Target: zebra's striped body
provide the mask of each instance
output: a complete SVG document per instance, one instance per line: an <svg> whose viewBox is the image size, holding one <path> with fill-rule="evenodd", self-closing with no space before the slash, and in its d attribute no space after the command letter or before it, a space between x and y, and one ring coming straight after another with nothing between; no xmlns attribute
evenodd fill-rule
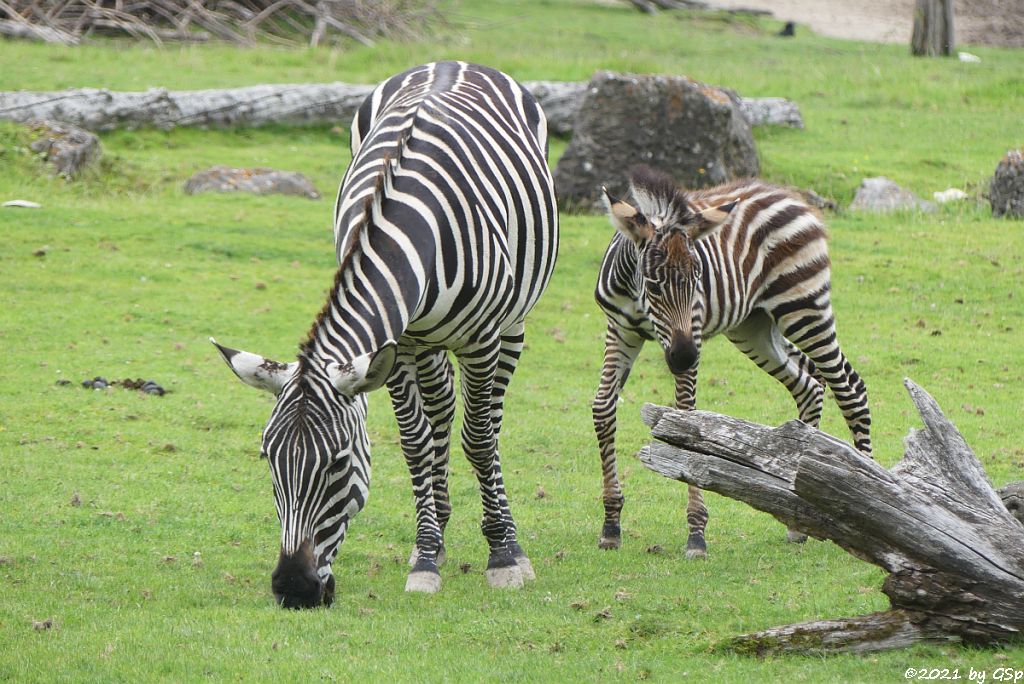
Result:
<svg viewBox="0 0 1024 684"><path fill-rule="evenodd" d="M272 583L280 602L316 606L333 588L331 565L352 516L364 505L369 489L370 462L365 423L366 393L387 381L416 498L417 533L407 590L435 591L441 586L437 566L443 559L443 531L450 512L447 487L449 445L455 398L450 349L460 365L465 417L461 444L479 479L484 508L482 528L490 547L488 578L493 585L518 585L533 572L519 545L505 493L497 447L504 395L523 346L524 319L550 279L557 249L557 221L552 180L546 164L547 142L546 121L534 98L512 79L492 69L453 61L420 66L384 81L363 103L352 124L352 161L344 177L335 207L335 234L339 267L331 294L302 347L298 362L284 367L278 402L264 434L264 449L270 461L282 531L281 558ZM265 363L224 354L237 373L250 384L266 383ZM253 368L254 383L238 369Z"/></svg>
<svg viewBox="0 0 1024 684"><path fill-rule="evenodd" d="M799 198L782 189L752 179L690 193L680 191L671 179L642 167L631 172L636 207L607 197L612 221L619 230L612 239L601 266L595 297L608 319L603 370L592 413L601 453L604 488L605 521L600 546L617 549L620 544L620 513L624 501L617 475L615 447L616 402L645 340L657 340L676 379L676 405L683 409L694 409L701 342L721 332L760 367L786 386L796 402L801 421L818 426L825 384L832 389L859 449L870 455L870 416L864 384L841 352L836 336L830 296L830 267L825 228L818 214ZM687 513L689 529L688 556L697 557L705 554L704 530L708 515L699 489L690 486Z"/></svg>

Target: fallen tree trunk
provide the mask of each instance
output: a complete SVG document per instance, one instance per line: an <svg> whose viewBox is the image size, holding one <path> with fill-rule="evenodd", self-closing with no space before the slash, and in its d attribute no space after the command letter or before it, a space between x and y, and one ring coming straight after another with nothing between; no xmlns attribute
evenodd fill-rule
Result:
<svg viewBox="0 0 1024 684"><path fill-rule="evenodd" d="M60 121L94 131L151 126L166 129L182 126L211 127L312 124L348 124L364 97L374 89L371 85L333 83L327 84L265 85L219 90L173 91L159 88L141 92L122 92L88 88L52 92L0 91L0 119L24 122L41 119ZM571 135L575 115L587 87L585 82L532 81L524 84L536 97L547 115L549 130L556 135ZM797 105L781 98L743 98L742 110L752 125L772 124L802 128L803 124Z"/></svg>
<svg viewBox="0 0 1024 684"><path fill-rule="evenodd" d="M930 395L908 380L905 384L925 426L906 437L904 459L889 471L841 441L794 420L775 429L704 411L679 411L647 404L642 413L656 440L642 450L639 459L654 472L741 500L816 538L831 540L849 552L890 572L882 588L890 600L891 611L847 619L808 622L737 637L731 644L736 650L760 655L773 652L867 652L907 646L920 641L989 644L1020 640L1024 634L1024 529L990 485L979 461ZM1007 487L1005 498L1020 496L1018 489Z"/></svg>

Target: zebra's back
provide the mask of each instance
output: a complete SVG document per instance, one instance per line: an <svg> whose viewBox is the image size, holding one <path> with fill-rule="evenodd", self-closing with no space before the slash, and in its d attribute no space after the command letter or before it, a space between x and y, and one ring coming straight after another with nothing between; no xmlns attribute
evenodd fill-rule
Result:
<svg viewBox="0 0 1024 684"><path fill-rule="evenodd" d="M443 62L417 67L385 81L363 102L352 123L353 160L344 178L336 206L335 235L339 261L343 259L353 235L362 224L375 193L387 196L380 206L390 230L415 248L424 283L406 334L435 345L480 333L479 326L506 326L521 320L536 302L551 276L557 249L557 221L553 185L546 161L547 135L545 116L532 96L511 78L491 68L457 62ZM393 179L387 188L379 188L381 168L390 163Z"/></svg>

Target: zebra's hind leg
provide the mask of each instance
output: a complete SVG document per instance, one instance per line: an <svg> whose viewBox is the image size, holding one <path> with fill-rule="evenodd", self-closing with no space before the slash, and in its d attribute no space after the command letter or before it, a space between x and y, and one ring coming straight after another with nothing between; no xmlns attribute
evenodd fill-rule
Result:
<svg viewBox="0 0 1024 684"><path fill-rule="evenodd" d="M728 331L726 335L734 345L759 367L779 382L789 391L797 406L800 420L814 428L818 427L822 411L824 388L816 376L817 371L813 362L783 336L773 320L759 309L738 326ZM800 543L807 541L807 534L791 527L787 532L787 542Z"/></svg>
<svg viewBox="0 0 1024 684"><path fill-rule="evenodd" d="M434 451L431 472L434 505L441 534L441 542L437 552L436 562L439 567L445 562L446 554L443 536L451 511L448 483L451 426L455 411L456 399L454 388L454 372L446 351L426 349L419 352L416 357L418 382L426 416L431 428ZM410 566L414 566L418 558L418 548L414 545L409 561Z"/></svg>
<svg viewBox="0 0 1024 684"><path fill-rule="evenodd" d="M394 369L387 383L400 431L402 448L411 476L416 508L416 559L407 579L406 591L434 593L441 589L441 580L437 564L442 536L435 505L432 472L434 449L431 427L425 412L418 382L415 349L400 345Z"/></svg>
<svg viewBox="0 0 1024 684"><path fill-rule="evenodd" d="M709 517L701 489L693 485L687 485L687 519L688 533L686 551L686 558L691 559L702 559L707 557L707 550L705 533ZM674 377L675 378L675 390L676 408L683 410L693 410L695 406L698 365Z"/></svg>
<svg viewBox="0 0 1024 684"><path fill-rule="evenodd" d="M598 547L604 549L618 549L621 545L621 512L625 502L618 476L615 444L617 403L633 365L643 345L643 339L638 335L620 330L610 322L606 331L604 359L598 390L592 405L593 421L599 446L603 481L603 500L605 515Z"/></svg>
<svg viewBox="0 0 1024 684"><path fill-rule="evenodd" d="M494 382L501 354L500 344L494 342L460 350L457 355L461 373L461 390L464 406L462 437L463 450L478 478L483 506L481 529L489 547L489 557L485 574L490 586L517 588L523 586L523 574L510 544L515 542L515 528L505 493L492 414Z"/></svg>
<svg viewBox="0 0 1024 684"><path fill-rule="evenodd" d="M524 323L520 323L505 332L500 339L500 352L492 390L491 403L491 418L495 441L496 458L500 461L500 433L503 420L503 411L505 395L517 366L523 349L525 329ZM507 518L510 532L509 546L525 580L532 581L537 577L528 557L519 544L516 537L516 529L510 513L506 492L502 481L500 485L498 495L502 505L502 514Z"/></svg>
<svg viewBox="0 0 1024 684"><path fill-rule="evenodd" d="M871 419L866 388L862 380L841 351L836 335L834 318L827 291L815 302L815 308L795 309L790 305L784 310L774 310L772 315L779 329L784 336L810 358L816 370L816 374L825 380L833 394L853 437L855 447L867 456L871 456L872 448L870 434Z"/></svg>

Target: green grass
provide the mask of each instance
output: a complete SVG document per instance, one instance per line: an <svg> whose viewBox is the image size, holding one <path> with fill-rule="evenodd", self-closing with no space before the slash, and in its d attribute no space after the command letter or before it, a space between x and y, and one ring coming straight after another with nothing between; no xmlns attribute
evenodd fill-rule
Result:
<svg viewBox="0 0 1024 684"><path fill-rule="evenodd" d="M684 560L684 487L648 472L631 455L648 439L637 412L644 401L670 403L672 383L657 353L642 356L621 404L620 452L627 496L623 550L612 554L595 548L601 520L600 477L588 407L599 375L603 321L590 293L611 228L601 217L564 216L562 252L552 284L529 321L526 352L509 396L503 450L512 507L539 580L518 593L488 590L475 481L458 449L453 455L453 516L441 594L425 598L401 592L414 529L412 499L386 395L370 399L375 472L370 503L355 524L335 566L339 594L332 610L278 611L268 590L279 534L266 465L256 457L271 399L236 382L205 338L287 360L319 308L334 271L329 198L348 161L346 136L325 127L228 131L119 132L103 135L107 161L74 184L46 176L19 127L0 124L0 199L35 199L42 211L0 209L0 348L0 679L82 681L233 679L516 680L902 681L906 667L1024 667L1024 651L927 647L866 657L749 659L716 648L732 635L796 621L856 615L885 608L881 572L826 543L785 546L783 525L736 502L709 494L711 557L703 564ZM524 78L582 79L598 68L683 73L751 95L780 95L799 101L808 130L757 130L766 176L848 200L862 176L884 174L924 195L954 185L980 192L1003 150L1020 144L1024 53L978 48L982 64L909 59L904 48L820 39L804 33L791 42L774 39L768 22L706 20L683 14L646 18L626 8L586 3L460 4L460 25L437 41L344 51L248 51L218 46L157 49L103 45L72 50L0 41L0 89L82 86L191 88L296 81L374 81L418 61L449 56L485 61ZM920 425L901 383L908 375L931 392L966 436L997 485L1023 477L1024 455L1017 438L1023 391L1018 349L1024 318L1020 290L1024 236L1013 221L995 221L978 197L930 216L830 216L835 299L842 345L871 390L877 458L888 467L899 458L907 430ZM713 340L702 362L699 406L772 425L795 415L787 393L722 340ZM184 178L213 163L273 166L307 173L328 199L182 194ZM161 399L121 390L85 391L77 383L94 375L155 379L171 392ZM839 412L829 399L822 429L846 438ZM57 627L37 632L31 623L47 618Z"/></svg>

